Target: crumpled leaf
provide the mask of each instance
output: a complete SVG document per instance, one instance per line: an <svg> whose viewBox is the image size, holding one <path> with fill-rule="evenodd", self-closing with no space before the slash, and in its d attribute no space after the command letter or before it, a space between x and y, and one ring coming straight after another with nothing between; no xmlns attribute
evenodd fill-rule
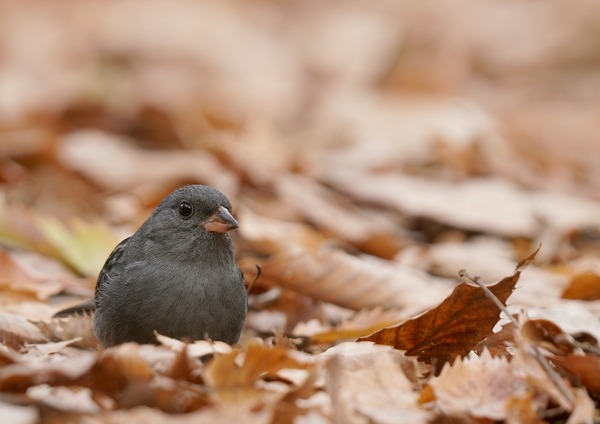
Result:
<svg viewBox="0 0 600 424"><path fill-rule="evenodd" d="M16 390L29 387L34 385L46 383L52 385L65 384L76 380L89 372L92 367L96 362L98 356L96 352L81 352L81 354L76 356L70 357L61 356L29 357L28 360L7 365L0 369L0 389L5 391Z"/></svg>
<svg viewBox="0 0 600 424"><path fill-rule="evenodd" d="M521 325L520 332L520 336L528 342L536 346L541 347L555 354L566 355L572 352L576 347L576 343L573 338L564 332L559 326L552 322L544 319L528 319Z"/></svg>
<svg viewBox="0 0 600 424"><path fill-rule="evenodd" d="M208 184L220 188L231 195L237 191L237 179L231 172L223 168L212 156L201 150L191 151L155 151L138 149L110 134L97 131L80 131L68 135L60 145L59 159L65 166L81 173L102 186L115 190L131 189L144 184L178 180L189 181L204 181Z"/></svg>
<svg viewBox="0 0 600 424"><path fill-rule="evenodd" d="M268 347L255 344L250 344L244 352L237 350L227 354L217 354L207 365L203 375L207 385L212 389L216 398L224 402L237 402L253 397L259 390L256 384L264 375L273 375L283 368L306 369L310 367L309 363L300 361L292 356L292 352L280 347Z"/></svg>
<svg viewBox="0 0 600 424"><path fill-rule="evenodd" d="M416 314L442 300L449 290L448 286L438 279L418 269L406 265L387 262L368 255L354 256L342 251L333 249L321 249L316 252L297 249L293 251L285 251L261 262L262 272L261 279L270 280L282 287L291 289L314 299L332 303L347 308L357 310L368 308L405 308L409 314Z"/></svg>
<svg viewBox="0 0 600 424"><path fill-rule="evenodd" d="M441 304L422 315L404 322L396 326L383 329L369 336L359 339L393 346L398 349L406 350L406 355L416 355L419 360L433 364L436 373L440 371L445 363L452 361L456 356L464 356L472 350L476 344L492 332L493 328L499 319L500 312L494 302L488 298L480 287L470 285L463 282L456 286L451 295L444 300ZM504 305L512 292L521 274L521 270L533 259L534 255L519 263L515 272L497 283L487 287Z"/></svg>
<svg viewBox="0 0 600 424"><path fill-rule="evenodd" d="M436 181L420 177L389 173L383 174L358 173L342 167L332 169L326 176L326 181L343 191L357 198L395 208L412 216L423 216L459 228L513 237L525 236L534 237L539 227L540 219L558 228L571 229L597 226L600 213L600 205L583 199L554 193L528 193L509 180L494 178L469 179L458 183L454 182Z"/></svg>
<svg viewBox="0 0 600 424"><path fill-rule="evenodd" d="M418 396L414 389L412 384L403 371L402 364L406 359L398 352L382 346L367 344L353 344L345 343L346 349L334 348L326 352L320 356L332 358L326 363L326 388L332 399L334 422L361 423L365 422L363 417L368 417L372 422L383 423L394 423L401 417L408 422L415 423L426 423L429 415L426 411L419 409L417 405Z"/></svg>
<svg viewBox="0 0 600 424"><path fill-rule="evenodd" d="M587 390L600 395L600 357L589 355L582 356L582 355L571 354L564 356L553 356L552 361L562 367L575 376Z"/></svg>
<svg viewBox="0 0 600 424"><path fill-rule="evenodd" d="M89 388L81 387L52 387L46 384L31 386L26 392L29 398L49 407L60 410L89 414L96 414L100 412L101 408L93 399L93 393Z"/></svg>
<svg viewBox="0 0 600 424"><path fill-rule="evenodd" d="M10 340L9 346L16 347L25 343L39 343L48 341L48 339L37 326L21 316L5 313L0 313L0 339L3 339L5 343Z"/></svg>
<svg viewBox="0 0 600 424"><path fill-rule="evenodd" d="M501 420L506 419L507 415L505 404L512 396L519 396L524 394L528 386L526 381L514 373L513 368L507 359L503 357L492 357L489 351L485 350L480 356L472 354L462 360L457 356L453 364L446 363L438 377L433 378L428 382L435 392L436 405L447 415L458 415L465 414L480 418L488 418L494 420Z"/></svg>
<svg viewBox="0 0 600 424"><path fill-rule="evenodd" d="M356 242L365 241L377 235L383 235L392 233L395 226L388 220L373 213L369 214L354 207L350 204L335 203L333 193L310 179L291 175L283 175L275 181L276 188L280 197L280 201L285 203L287 207L294 209L303 215L308 222L315 223L318 227L328 230L341 237Z"/></svg>
<svg viewBox="0 0 600 424"><path fill-rule="evenodd" d="M40 413L35 407L31 406L21 406L13 405L4 402L0 402L0 415L5 422L24 424L35 424L40 422Z"/></svg>
<svg viewBox="0 0 600 424"><path fill-rule="evenodd" d="M569 284L565 289L561 297L564 299L576 299L592 301L600 299L600 276L591 271L587 271L574 276L571 280Z"/></svg>

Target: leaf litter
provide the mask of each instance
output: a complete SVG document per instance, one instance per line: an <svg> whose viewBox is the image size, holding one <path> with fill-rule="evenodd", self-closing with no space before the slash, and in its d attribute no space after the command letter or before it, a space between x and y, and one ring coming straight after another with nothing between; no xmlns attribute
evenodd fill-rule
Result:
<svg viewBox="0 0 600 424"><path fill-rule="evenodd" d="M7 3L0 18L3 66L0 77L0 416L11 422L207 422L322 423L465 422L596 423L600 415L600 309L598 287L600 240L600 158L592 134L599 134L597 98L598 28L599 6L590 1L575 8L556 3L481 3L466 10L453 0L433 5L406 1L339 4L335 2L214 4L185 0L172 3L132 0L122 4L60 0L51 3ZM157 334L157 345L126 344L102 350L93 336L91 315L52 319L53 313L93 294L94 280L107 254L119 240L131 234L166 193L187 182L214 185L231 197L241 227L235 234L238 259L250 284L260 263L263 275L249 288L252 308L238 346L208 341L179 341ZM542 242L536 257L526 256Z"/></svg>

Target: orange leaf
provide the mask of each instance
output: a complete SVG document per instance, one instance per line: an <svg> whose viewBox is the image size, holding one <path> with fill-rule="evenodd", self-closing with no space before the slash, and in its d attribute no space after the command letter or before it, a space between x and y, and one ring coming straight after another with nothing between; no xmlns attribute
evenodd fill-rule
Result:
<svg viewBox="0 0 600 424"><path fill-rule="evenodd" d="M268 347L256 344L250 344L243 355L238 349L226 354L216 355L207 365L202 376L217 398L225 402L237 402L252 397L257 390L256 384L259 379L266 375L272 375L284 368L302 369L309 368L309 365L296 360L289 350L277 347ZM239 359L243 358L243 362Z"/></svg>
<svg viewBox="0 0 600 424"><path fill-rule="evenodd" d="M600 299L600 276L593 272L588 271L577 275L572 279L568 287L566 288L561 297L565 299L569 299L586 300L591 301Z"/></svg>
<svg viewBox="0 0 600 424"><path fill-rule="evenodd" d="M552 361L558 364L574 375L578 377L582 385L595 394L600 394L600 358L595 356L588 355L584 356L572 354L565 356L556 356L552 357Z"/></svg>
<svg viewBox="0 0 600 424"><path fill-rule="evenodd" d="M490 334L494 326L498 322L500 312L491 300L487 297L482 289L462 282L454 290L441 304L422 315L404 322L396 326L385 328L369 336L359 339L392 346L398 349L406 350L406 355L416 355L418 360L435 365L436 375L445 363L452 361L455 357L466 355L480 341ZM522 264L520 264L515 273L488 287L504 305L512 292L520 276Z"/></svg>

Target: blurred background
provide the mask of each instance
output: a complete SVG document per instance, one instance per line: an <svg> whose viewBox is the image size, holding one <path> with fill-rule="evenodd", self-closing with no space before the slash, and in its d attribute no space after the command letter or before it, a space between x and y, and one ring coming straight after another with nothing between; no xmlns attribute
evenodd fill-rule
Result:
<svg viewBox="0 0 600 424"><path fill-rule="evenodd" d="M91 295L99 267L117 242L133 232L168 191L187 183L214 185L230 197L241 224L237 237L238 256L250 281L259 262L265 273L253 290L257 296L284 287L265 303L248 323L259 332L275 327L288 331L316 317L323 323L348 318L347 310L396 308L400 315L364 317L363 326L404 317L435 304L450 292L457 270L469 266L492 280L510 272L517 260L543 240L541 260L562 267L560 273L541 270L544 283L520 291L522 304L555 306L573 274L600 267L595 260L600 223L600 99L600 3L593 1L368 1L307 0L302 2L257 0L210 2L183 0L67 1L0 1L0 234L5 262L25 267L29 276L3 276L2 308L33 318L47 318L58 306L45 303L60 293ZM314 303L332 304L325 320ZM27 309L28 301L43 304Z"/></svg>

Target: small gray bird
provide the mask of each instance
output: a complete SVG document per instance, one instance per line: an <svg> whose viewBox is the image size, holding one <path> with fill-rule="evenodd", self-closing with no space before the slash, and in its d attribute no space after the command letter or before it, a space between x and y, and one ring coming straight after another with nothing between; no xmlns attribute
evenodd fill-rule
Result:
<svg viewBox="0 0 600 424"><path fill-rule="evenodd" d="M234 258L233 241L228 232L239 225L231 214L231 204L225 195L213 188L201 185L191 185L175 190L162 201L135 234L119 243L108 258L98 277L95 293L94 333L104 346L111 346L125 342L156 343L155 332L178 339L205 339L218 340L233 344L238 341L247 314L247 295L242 272Z"/></svg>

